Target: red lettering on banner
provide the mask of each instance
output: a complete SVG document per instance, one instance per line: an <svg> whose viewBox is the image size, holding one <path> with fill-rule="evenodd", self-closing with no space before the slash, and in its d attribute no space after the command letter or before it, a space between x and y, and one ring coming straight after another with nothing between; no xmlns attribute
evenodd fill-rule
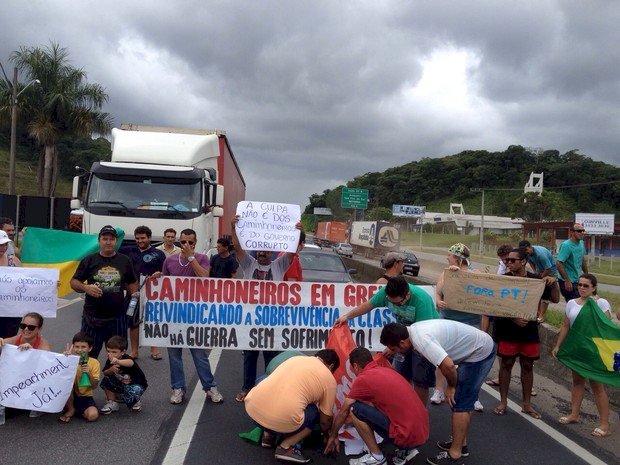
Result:
<svg viewBox="0 0 620 465"><path fill-rule="evenodd" d="M159 299L162 300L170 300L170 301L174 300L174 296L171 279L167 277L163 277L162 280L160 294Z"/></svg>
<svg viewBox="0 0 620 465"><path fill-rule="evenodd" d="M205 302L212 301L213 296L210 295L210 286L211 282L206 280L195 280L195 290L194 295L192 300Z"/></svg>
<svg viewBox="0 0 620 465"><path fill-rule="evenodd" d="M147 280L147 282L145 288L146 299L149 300L157 300L159 295L159 293L158 292L153 290L153 286L157 286L158 282L158 278L154 278Z"/></svg>
<svg viewBox="0 0 620 465"><path fill-rule="evenodd" d="M187 278L177 278L175 281L175 301L186 302L191 300L191 294L189 289L191 280Z"/></svg>
<svg viewBox="0 0 620 465"><path fill-rule="evenodd" d="M300 304L301 300L301 294L300 296L301 289L301 285L297 283L295 283L290 285L290 304L295 306Z"/></svg>
<svg viewBox="0 0 620 465"><path fill-rule="evenodd" d="M261 302L260 297L261 299L260 281L251 281L249 287L250 285L249 292L247 298L248 303L251 304L255 305L260 303Z"/></svg>
<svg viewBox="0 0 620 465"><path fill-rule="evenodd" d="M321 284L315 283L311 285L310 292L310 296L311 304L312 306L316 306L320 305L320 301L321 297L320 290Z"/></svg>
<svg viewBox="0 0 620 465"><path fill-rule="evenodd" d="M277 289L277 284L272 281L265 281L263 290L261 293L261 301L268 305L272 305L277 299L276 293Z"/></svg>

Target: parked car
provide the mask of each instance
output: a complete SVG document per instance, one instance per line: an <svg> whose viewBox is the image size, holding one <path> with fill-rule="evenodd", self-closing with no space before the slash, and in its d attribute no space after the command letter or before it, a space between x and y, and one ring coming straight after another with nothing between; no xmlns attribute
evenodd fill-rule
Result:
<svg viewBox="0 0 620 465"><path fill-rule="evenodd" d="M400 254L404 257L404 263L403 274L409 274L413 276L418 276L419 274L420 267L418 259L415 254L410 251L406 250L401 250L399 251L394 251ZM383 258L382 257L380 264L381 267L384 268Z"/></svg>
<svg viewBox="0 0 620 465"><path fill-rule="evenodd" d="M347 269L341 257L331 251L327 250L305 248L300 251L299 256L303 272L303 277L304 281L317 282L353 282L352 275L358 272L354 269Z"/></svg>
<svg viewBox="0 0 620 465"><path fill-rule="evenodd" d="M348 243L341 242L334 245L333 246L333 251L340 255L343 255L352 258L353 256L353 251L352 246Z"/></svg>

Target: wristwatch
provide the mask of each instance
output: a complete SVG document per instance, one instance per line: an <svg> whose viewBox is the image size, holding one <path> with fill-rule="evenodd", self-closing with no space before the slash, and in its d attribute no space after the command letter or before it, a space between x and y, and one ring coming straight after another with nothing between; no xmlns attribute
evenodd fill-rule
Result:
<svg viewBox="0 0 620 465"><path fill-rule="evenodd" d="M188 262L193 262L195 260L195 256L190 256L187 258Z"/></svg>

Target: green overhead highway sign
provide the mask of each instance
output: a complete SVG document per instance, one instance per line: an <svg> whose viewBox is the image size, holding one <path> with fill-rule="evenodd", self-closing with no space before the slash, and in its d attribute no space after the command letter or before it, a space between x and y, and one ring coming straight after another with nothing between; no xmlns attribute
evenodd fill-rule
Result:
<svg viewBox="0 0 620 465"><path fill-rule="evenodd" d="M341 198L341 208L363 209L367 209L368 203L368 189L343 188Z"/></svg>

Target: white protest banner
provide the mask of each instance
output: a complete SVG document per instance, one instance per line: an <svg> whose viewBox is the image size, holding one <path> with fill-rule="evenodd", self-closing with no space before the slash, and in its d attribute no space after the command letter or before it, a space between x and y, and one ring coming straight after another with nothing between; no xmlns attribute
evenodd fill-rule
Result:
<svg viewBox="0 0 620 465"><path fill-rule="evenodd" d="M141 344L149 346L199 348L222 348L238 350L318 350L324 348L330 330L338 317L371 298L383 286L374 284L293 282L229 279L196 278L165 276L151 279L141 290L144 323L141 328ZM376 308L366 314L350 320L349 325L356 345L374 350L383 350L379 341L381 329L387 324L396 320L387 308ZM432 286L421 286L430 296L433 292Z"/></svg>
<svg viewBox="0 0 620 465"><path fill-rule="evenodd" d="M449 308L472 313L502 317L521 318L529 320L536 320L538 305L545 288L545 282L538 279L527 278L481 273L474 273L446 270L444 274L444 299Z"/></svg>
<svg viewBox="0 0 620 465"><path fill-rule="evenodd" d="M251 250L296 252L298 247L300 232L296 227L301 218L300 205L250 201L243 201L238 203L236 213L240 218L236 225L236 231L241 247L245 250Z"/></svg>
<svg viewBox="0 0 620 465"><path fill-rule="evenodd" d="M62 411L72 390L80 357L73 355L68 356L52 352L34 349L24 350L19 350L15 345L3 345L0 357L0 404L6 407L52 413L57 413Z"/></svg>
<svg viewBox="0 0 620 465"><path fill-rule="evenodd" d="M36 312L45 317L56 318L57 300L57 285L59 278L59 270L54 268L0 267L0 316L20 317L29 312Z"/></svg>

